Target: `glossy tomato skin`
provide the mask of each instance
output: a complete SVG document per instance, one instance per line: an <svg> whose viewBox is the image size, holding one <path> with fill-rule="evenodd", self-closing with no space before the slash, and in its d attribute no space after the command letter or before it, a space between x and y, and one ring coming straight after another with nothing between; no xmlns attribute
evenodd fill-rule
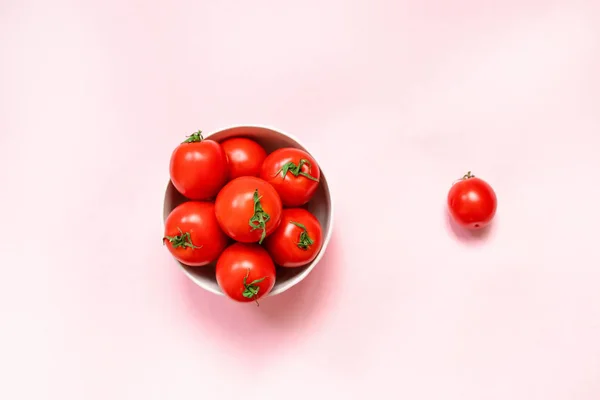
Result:
<svg viewBox="0 0 600 400"><path fill-rule="evenodd" d="M229 168L229 179L234 179L243 176L253 176L258 177L263 163L266 157L266 151L256 142L247 138L240 137L226 140L220 143L227 157Z"/></svg>
<svg viewBox="0 0 600 400"><path fill-rule="evenodd" d="M234 243L225 250L218 259L216 269L216 276L217 282L222 291L230 298L239 302L248 302L255 301L268 294L272 289L275 283L276 275L275 265L266 250L257 244ZM247 289L250 284L254 285L251 289ZM249 290L254 290L254 292L249 292Z"/></svg>
<svg viewBox="0 0 600 400"><path fill-rule="evenodd" d="M204 266L216 260L229 243L229 239L221 230L216 219L213 203L208 202L188 201L176 207L168 216L165 222L163 242L175 258L182 263L191 266Z"/></svg>
<svg viewBox="0 0 600 400"><path fill-rule="evenodd" d="M307 203L312 197L318 188L320 176L320 170L316 161L306 152L302 150L293 148L281 148L268 155L263 164L261 171L260 177L271 184L280 195L283 205L287 207L298 207ZM292 167L284 176L283 172L285 165L291 163L298 167L303 160L307 161L301 167L297 176L292 172Z"/></svg>
<svg viewBox="0 0 600 400"><path fill-rule="evenodd" d="M290 268L303 266L313 261L316 257L321 249L323 240L321 225L315 216L305 209L297 208L283 209L281 223L275 232L265 239L265 247L277 265ZM306 238L312 242L309 245Z"/></svg>
<svg viewBox="0 0 600 400"><path fill-rule="evenodd" d="M262 241L263 229L251 229L250 220L255 213L255 191L260 199L260 205L269 218L266 222L264 228L265 237L271 234L278 226L281 220L282 204L278 194L270 184L257 177L239 177L227 183L217 196L215 203L216 217L222 230L230 237L238 242L249 243Z"/></svg>
<svg viewBox="0 0 600 400"><path fill-rule="evenodd" d="M197 141L186 142L182 143L173 151L170 162L170 175L172 183L179 192L186 197L193 200L205 200L213 198L228 180L228 167L226 155L219 143L212 140L200 139L201 135L198 132Z"/></svg>
<svg viewBox="0 0 600 400"><path fill-rule="evenodd" d="M486 226L491 222L495 215L497 207L497 198L495 192L487 182L468 173L459 181L452 186L448 194L448 209L451 217L459 225L469 229L480 229Z"/></svg>

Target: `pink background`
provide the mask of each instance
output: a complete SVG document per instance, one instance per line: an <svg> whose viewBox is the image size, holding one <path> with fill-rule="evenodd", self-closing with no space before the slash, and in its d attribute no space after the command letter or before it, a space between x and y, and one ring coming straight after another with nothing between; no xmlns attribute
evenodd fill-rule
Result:
<svg viewBox="0 0 600 400"><path fill-rule="evenodd" d="M475 400L598 400L600 396L600 256L598 243L600 159L600 4L590 1L371 0L295 1L43 1L3 0L0 6L0 172L4 193L0 202L4 212L0 234L0 361L1 399L266 399L349 398ZM283 295L265 300L260 308L237 305L191 285L161 245L163 198L171 149L186 135L199 128L209 132L234 124L266 124L297 135L316 155L330 179L337 210L334 239L324 259L306 281ZM497 219L489 234L472 238L452 229L445 214L445 197L450 184L469 169L495 186L499 199Z"/></svg>

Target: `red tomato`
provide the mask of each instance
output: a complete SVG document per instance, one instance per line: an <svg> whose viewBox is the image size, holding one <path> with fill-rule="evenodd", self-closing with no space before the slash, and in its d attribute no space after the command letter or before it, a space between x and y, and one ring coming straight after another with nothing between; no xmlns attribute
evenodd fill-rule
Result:
<svg viewBox="0 0 600 400"><path fill-rule="evenodd" d="M257 244L234 243L225 250L218 259L216 267L216 278L219 286L224 293L232 299L241 302L245 302L256 301L270 292L274 285L276 276L276 272L274 264L267 251Z"/></svg>
<svg viewBox="0 0 600 400"><path fill-rule="evenodd" d="M221 143L223 149L227 156L229 168L229 178L234 179L241 176L259 176L261 167L263 162L266 157L266 152L259 144L252 140L240 137L229 139Z"/></svg>
<svg viewBox="0 0 600 400"><path fill-rule="evenodd" d="M265 160L262 167L260 177L271 184L276 189L280 196L284 206L289 207L298 207L305 204L312 198L318 187L320 176L320 171L317 163L308 153L302 150L293 148L281 148L270 154Z"/></svg>
<svg viewBox="0 0 600 400"><path fill-rule="evenodd" d="M204 140L200 130L190 136L173 151L170 162L170 175L172 183L181 194L190 199L197 200L205 200L214 197L227 181L228 171L227 159L225 153L219 144L212 140Z"/></svg>
<svg viewBox="0 0 600 400"><path fill-rule="evenodd" d="M469 171L463 178L452 186L448 194L448 206L450 215L456 223L464 227L472 229L479 229L489 224L495 215L497 206L497 200L495 192L490 185L483 180L475 177Z"/></svg>
<svg viewBox="0 0 600 400"><path fill-rule="evenodd" d="M237 241L247 243L256 242L260 243L278 227L281 219L282 205L279 196L273 187L263 180L255 177L239 177L229 182L217 195L215 206L216 217L223 231Z"/></svg>
<svg viewBox="0 0 600 400"><path fill-rule="evenodd" d="M297 267L305 265L309 263L315 259L321 248L322 244L322 229L320 224L316 217L307 210L299 208L292 209L284 209L282 215L281 223L277 230L265 240L265 246L275 263L283 267Z"/></svg>
<svg viewBox="0 0 600 400"><path fill-rule="evenodd" d="M166 220L163 241L173 256L182 263L191 266L203 266L216 260L228 244L228 238L221 230L216 219L214 203L193 201L189 201L177 206L169 215Z"/></svg>

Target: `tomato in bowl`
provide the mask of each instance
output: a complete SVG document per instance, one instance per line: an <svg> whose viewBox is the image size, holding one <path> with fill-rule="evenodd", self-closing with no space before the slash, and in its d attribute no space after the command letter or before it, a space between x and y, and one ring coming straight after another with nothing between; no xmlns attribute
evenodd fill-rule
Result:
<svg viewBox="0 0 600 400"><path fill-rule="evenodd" d="M275 282L266 296L273 296L284 292L302 281L317 265L325 252L331 237L333 225L333 207L331 195L326 176L317 158L303 146L297 138L277 130L258 126L236 126L205 135L205 139L221 143L237 144L232 139L248 139L260 145L267 155L259 154L264 160L263 167L260 171L255 164L249 164L244 157L236 157L245 162L239 166L231 166L230 178L237 179L240 170L246 170L247 176L256 176L270 182L282 196L283 207L296 208L300 207L313 215L316 220L311 226L319 226L318 241L321 249L307 257L308 263L292 268L281 267L277 269ZM176 260L188 278L205 290L220 295L224 295L216 276L216 261L206 266L196 267L187 265ZM170 181L164 195L163 222L178 205L190 200L182 195ZM293 185L303 185L310 188L310 198L294 200L294 194L299 189ZM244 145L243 151L257 153L256 149L247 149L247 143L242 140L237 140L238 144ZM279 181L272 179L283 170L283 178ZM269 200L266 196L263 200L266 210L269 206ZM226 148L226 153L233 154L233 150ZM304 229L294 228L301 234Z"/></svg>

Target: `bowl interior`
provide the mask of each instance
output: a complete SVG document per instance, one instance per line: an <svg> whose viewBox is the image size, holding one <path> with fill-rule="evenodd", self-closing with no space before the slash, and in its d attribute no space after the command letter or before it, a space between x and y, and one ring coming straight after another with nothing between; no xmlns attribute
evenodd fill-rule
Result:
<svg viewBox="0 0 600 400"><path fill-rule="evenodd" d="M319 261L327 246L331 235L331 223L332 215L330 193L325 174L321 168L320 184L314 196L306 207L319 221L322 227L324 240L320 252L312 263L298 268L277 268L277 279L274 287L268 296L272 296L281 293L301 281ZM269 153L279 148L286 147L292 147L301 149L310 153L307 149L300 144L296 139L271 129L260 127L235 127L216 132L205 138L220 142L233 137L246 137L256 141ZM190 279L203 288L217 294L222 294L215 277L215 264L203 267L192 267L179 263ZM175 207L188 200L178 192L170 181L165 194L163 213L163 222Z"/></svg>

